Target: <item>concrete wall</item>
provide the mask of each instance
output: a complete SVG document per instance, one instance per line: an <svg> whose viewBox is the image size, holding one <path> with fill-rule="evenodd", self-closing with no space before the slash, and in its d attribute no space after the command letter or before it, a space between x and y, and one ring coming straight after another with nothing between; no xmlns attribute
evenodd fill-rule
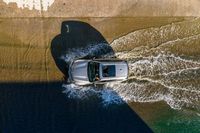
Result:
<svg viewBox="0 0 200 133"><path fill-rule="evenodd" d="M39 2L29 2L33 0L31 0L27 3L23 3L23 0L0 0L0 17L115 17L122 17L145 16L200 16L200 0L42 0L44 1L34 0Z"/></svg>

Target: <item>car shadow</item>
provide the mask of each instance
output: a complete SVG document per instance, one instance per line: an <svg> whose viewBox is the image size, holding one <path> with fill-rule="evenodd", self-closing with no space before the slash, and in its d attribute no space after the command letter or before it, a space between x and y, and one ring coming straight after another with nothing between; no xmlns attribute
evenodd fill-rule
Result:
<svg viewBox="0 0 200 133"><path fill-rule="evenodd" d="M99 58L103 56L108 53L109 53L110 56L114 56L114 52L112 48L111 48L106 40L102 35L100 32L99 32L93 27L87 23L78 21L63 21L61 27L61 34L58 35L54 38L53 39L51 43L51 52L55 62L60 71L64 74L65 79L69 78L68 77L68 71L70 62L64 60L62 57L69 56L71 56L72 60L74 58L92 58L94 57ZM70 58L71 57L66 57L66 58ZM71 52L74 51L74 53Z"/></svg>

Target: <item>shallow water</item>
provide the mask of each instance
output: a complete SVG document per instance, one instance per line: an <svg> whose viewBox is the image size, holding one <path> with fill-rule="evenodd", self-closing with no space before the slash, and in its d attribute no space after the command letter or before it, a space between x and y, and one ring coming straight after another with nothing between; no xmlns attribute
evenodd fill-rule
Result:
<svg viewBox="0 0 200 133"><path fill-rule="evenodd" d="M170 126L166 126L171 131L170 125L184 123L188 115L192 116L188 120L189 122L186 127L198 124L199 120L198 113L200 109L200 98L199 93L200 83L200 69L199 46L198 42L200 41L199 35L200 29L199 30L200 19L193 19L185 22L179 22L156 28L150 28L134 31L114 40L111 44L112 48L116 51L115 56L120 59L128 60L129 68L129 78L126 82L120 83L110 83L105 85L103 91L111 89L115 91L123 100L129 103L136 102L146 103L144 102L152 103L161 101L165 101L172 109L183 111L189 109L194 111L193 114L187 111L179 116L174 115L172 120L167 120ZM91 54L92 50L98 49L101 45L102 44L97 45L89 52L83 49L79 51L80 53ZM105 101L120 103L115 100L105 100ZM189 47L196 47L192 50L187 50ZM182 127L184 131L188 132L187 128ZM66 60L70 57L67 53ZM111 94L107 92L108 97ZM157 127L156 131L161 129ZM80 95L76 93L72 95ZM96 88L89 88L94 90ZM177 111L173 111L177 113L180 113ZM163 126L166 125L159 123Z"/></svg>

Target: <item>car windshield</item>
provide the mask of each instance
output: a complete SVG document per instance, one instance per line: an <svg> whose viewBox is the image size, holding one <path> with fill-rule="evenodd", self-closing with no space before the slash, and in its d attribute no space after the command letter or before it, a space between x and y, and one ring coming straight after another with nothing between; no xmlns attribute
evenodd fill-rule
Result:
<svg viewBox="0 0 200 133"><path fill-rule="evenodd" d="M99 63L91 61L91 62L88 63L88 77L90 82L98 81L100 79L99 76Z"/></svg>

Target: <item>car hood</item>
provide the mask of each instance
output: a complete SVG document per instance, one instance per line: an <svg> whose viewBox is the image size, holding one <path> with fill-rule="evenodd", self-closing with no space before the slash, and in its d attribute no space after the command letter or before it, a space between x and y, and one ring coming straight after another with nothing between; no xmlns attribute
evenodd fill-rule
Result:
<svg viewBox="0 0 200 133"><path fill-rule="evenodd" d="M72 65L71 74L72 72L72 77L74 81L89 81L88 76L87 67L88 69L88 62L90 61L82 60L76 60Z"/></svg>

